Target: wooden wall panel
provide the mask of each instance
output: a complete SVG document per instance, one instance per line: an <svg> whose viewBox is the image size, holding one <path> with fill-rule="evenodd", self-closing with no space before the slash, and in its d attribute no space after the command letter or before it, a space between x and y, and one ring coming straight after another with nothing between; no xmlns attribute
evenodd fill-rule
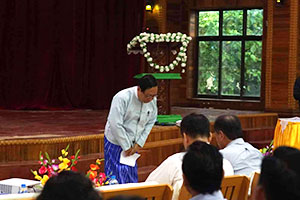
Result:
<svg viewBox="0 0 300 200"><path fill-rule="evenodd" d="M193 16L196 10L204 9L233 8L245 8L262 7L264 10L264 19L263 54L261 101L233 101L205 99L195 98L196 79L195 75L196 63L195 40L190 43L188 51L188 63L186 73L182 75L184 79L171 82L171 105L178 105L202 107L228 108L241 109L260 110L284 112L295 112L299 109L297 103L293 98L293 84L296 77L300 75L300 68L299 63L300 59L299 46L299 4L298 0L285 0L283 5L279 6L275 6L275 1L269 0L267 1L259 0L165 0L160 0L159 2L163 1L166 8L164 11L166 16L165 25L166 32L183 32L195 37L195 19L193 22Z"/></svg>

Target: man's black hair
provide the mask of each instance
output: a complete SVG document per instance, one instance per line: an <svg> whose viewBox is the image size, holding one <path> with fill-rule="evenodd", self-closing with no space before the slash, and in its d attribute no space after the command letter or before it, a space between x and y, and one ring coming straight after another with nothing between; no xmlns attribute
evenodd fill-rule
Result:
<svg viewBox="0 0 300 200"><path fill-rule="evenodd" d="M300 152L288 154L283 158L278 158L274 156L265 157L262 162L261 172L259 182L258 184L263 187L266 199L269 200L280 200L284 199L287 200L291 200L300 199Z"/></svg>
<svg viewBox="0 0 300 200"><path fill-rule="evenodd" d="M221 183L223 176L223 157L219 152L216 147L213 146L204 142L196 141L190 145L183 159L182 169L185 176L188 182L188 186L200 194L204 194L208 193L211 194L216 191L220 190Z"/></svg>
<svg viewBox="0 0 300 200"><path fill-rule="evenodd" d="M138 79L138 85L141 89L142 92L144 92L144 91L153 87L156 87L157 86L157 82L153 75L146 75L142 77L143 78Z"/></svg>
<svg viewBox="0 0 300 200"><path fill-rule="evenodd" d="M196 138L200 136L203 137L210 137L210 124L208 119L202 114L197 114L193 113L188 115L183 118L180 125L181 133L181 134L185 133L186 134L192 138Z"/></svg>
<svg viewBox="0 0 300 200"><path fill-rule="evenodd" d="M241 125L240 121L238 117L234 115L221 115L215 120L214 127L215 132L218 134L219 131L221 131L231 140L244 137L243 136L243 134Z"/></svg>
<svg viewBox="0 0 300 200"><path fill-rule="evenodd" d="M102 198L94 188L91 181L84 175L77 172L71 171L62 171L57 175L50 178L46 183L41 193L37 198L37 200L76 200L102 200Z"/></svg>

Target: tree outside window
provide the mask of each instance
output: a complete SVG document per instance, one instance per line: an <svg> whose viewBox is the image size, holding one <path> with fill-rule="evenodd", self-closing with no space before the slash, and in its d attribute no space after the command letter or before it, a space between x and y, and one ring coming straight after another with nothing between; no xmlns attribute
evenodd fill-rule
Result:
<svg viewBox="0 0 300 200"><path fill-rule="evenodd" d="M219 98L260 99L261 77L262 51L263 17L263 9L241 9L238 10L199 11L197 16L198 22L197 50L198 58L198 74L197 95Z"/></svg>

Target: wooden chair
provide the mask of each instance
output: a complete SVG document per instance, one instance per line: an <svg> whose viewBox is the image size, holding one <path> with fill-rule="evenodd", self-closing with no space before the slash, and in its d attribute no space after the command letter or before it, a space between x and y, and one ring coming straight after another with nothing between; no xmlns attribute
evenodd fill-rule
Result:
<svg viewBox="0 0 300 200"><path fill-rule="evenodd" d="M120 185L104 186L99 188L99 190L103 198L103 200L106 200L115 196L122 195L134 195L139 196L146 199L147 200L171 200L172 198L173 190L170 185L166 184L142 184L136 183L138 184L124 184Z"/></svg>
<svg viewBox="0 0 300 200"><path fill-rule="evenodd" d="M224 198L225 198L228 200L247 200L248 198L248 193L250 181L249 177L240 175L234 175L232 176L228 176L224 177L221 186L221 190L223 194Z"/></svg>
<svg viewBox="0 0 300 200"><path fill-rule="evenodd" d="M223 178L221 185L221 190L225 199L229 200L247 200L248 196L248 192L250 180L247 176L234 175L232 176L227 176ZM187 190L184 185L183 185L180 192L178 200L187 200L191 198L192 197L191 195Z"/></svg>
<svg viewBox="0 0 300 200"><path fill-rule="evenodd" d="M192 195L189 193L184 185L183 184L179 194L178 200L190 200L188 199L192 198Z"/></svg>
<svg viewBox="0 0 300 200"><path fill-rule="evenodd" d="M253 199L255 187L257 186L259 180L260 174L259 172L254 172L254 174L252 178L252 180L250 180L250 187L249 198L247 199Z"/></svg>

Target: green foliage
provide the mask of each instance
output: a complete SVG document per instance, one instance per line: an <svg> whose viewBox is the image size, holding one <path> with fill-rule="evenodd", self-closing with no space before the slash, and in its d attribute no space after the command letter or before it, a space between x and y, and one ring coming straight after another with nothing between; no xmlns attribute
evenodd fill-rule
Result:
<svg viewBox="0 0 300 200"><path fill-rule="evenodd" d="M199 12L199 16L198 31L199 29L198 35L201 36L215 36L219 35L219 12L217 11L201 11L203 12Z"/></svg>
<svg viewBox="0 0 300 200"><path fill-rule="evenodd" d="M198 94L207 95L217 95L220 89L221 95L240 96L241 86L243 88L243 96L260 97L261 77L262 41L245 41L245 52L242 51L242 41L219 41L217 38L216 41L199 41L198 62L198 70L199 74L198 81ZM241 36L243 32L243 10L230 10L226 11L223 11L223 25L222 30L224 36ZM199 36L218 36L219 32L219 11L199 11ZM262 35L262 29L263 11L260 9L247 10L247 35ZM245 79L243 87L240 82L241 78L241 56L244 53L244 81ZM219 76L219 56L220 45L222 45L222 57L221 76ZM221 84L219 87L219 77L221 78Z"/></svg>
<svg viewBox="0 0 300 200"><path fill-rule="evenodd" d="M243 31L243 11L241 10L230 10L228 11L224 11L223 14L223 35L229 36L242 35Z"/></svg>
<svg viewBox="0 0 300 200"><path fill-rule="evenodd" d="M199 59L198 67L199 71L198 86L198 93L204 94L217 95L218 91L218 79L219 75L218 71L219 65L219 42L217 41L203 41L199 42L199 55L201 59Z"/></svg>

